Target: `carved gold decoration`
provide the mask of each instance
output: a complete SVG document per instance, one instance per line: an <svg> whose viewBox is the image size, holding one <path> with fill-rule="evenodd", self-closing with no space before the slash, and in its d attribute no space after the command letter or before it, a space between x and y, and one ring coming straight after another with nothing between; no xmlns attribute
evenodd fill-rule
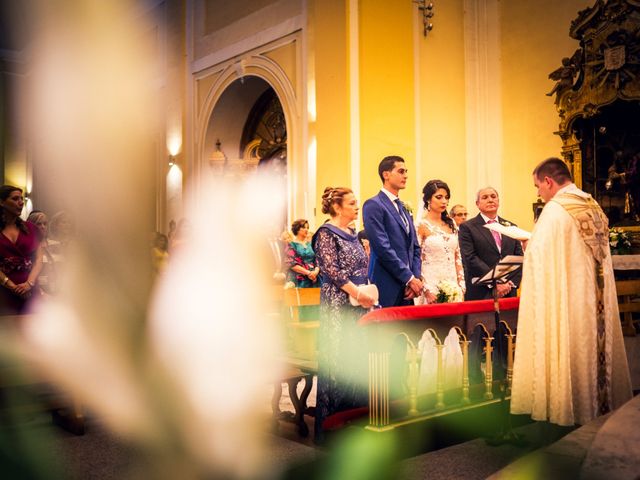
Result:
<svg viewBox="0 0 640 480"><path fill-rule="evenodd" d="M510 396L513 374L514 349L514 345L515 335L512 331L508 324L504 321L499 321L505 328L506 332L505 336L507 339L507 370L506 374L507 378L507 396Z"/></svg>
<svg viewBox="0 0 640 480"><path fill-rule="evenodd" d="M407 383L408 387L409 406L408 415L410 416L414 416L418 414L417 403L417 396L419 377L419 368L420 370L418 355L418 350L414 344L406 333L402 333L407 343L407 347L406 360L409 366L409 371Z"/></svg>
<svg viewBox="0 0 640 480"><path fill-rule="evenodd" d="M617 100L630 101L640 100L640 0L597 0L594 6L580 11L570 27L570 36L580 42L580 47L571 58L563 59L562 66L549 76L558 82L550 94L556 94L556 105L560 118L559 129L556 133L562 138L562 156L569 167L578 186L582 186L582 153L580 143L572 127L575 120L579 118L587 119L596 116L602 107L609 105Z"/></svg>
<svg viewBox="0 0 640 480"><path fill-rule="evenodd" d="M456 326L455 329L458 335L462 352L463 362L462 396L461 403L465 405L470 403L469 390L468 360L468 347L470 342L460 328Z"/></svg>
<svg viewBox="0 0 640 480"><path fill-rule="evenodd" d="M489 332L483 324L479 323L476 325L481 327L485 334L484 340L485 342L484 352L485 356L485 392L483 396L484 399L489 400L493 399L493 387L492 364L492 353L493 349L492 345L493 337L489 333Z"/></svg>
<svg viewBox="0 0 640 480"><path fill-rule="evenodd" d="M444 400L444 380L443 357L443 352L444 346L434 329L430 328L425 331L430 333L436 342L437 356L437 365L436 388L436 402L435 407L438 411L445 408Z"/></svg>
<svg viewBox="0 0 640 480"><path fill-rule="evenodd" d="M389 424L389 352L376 352L369 355L369 425L376 427L383 427Z"/></svg>

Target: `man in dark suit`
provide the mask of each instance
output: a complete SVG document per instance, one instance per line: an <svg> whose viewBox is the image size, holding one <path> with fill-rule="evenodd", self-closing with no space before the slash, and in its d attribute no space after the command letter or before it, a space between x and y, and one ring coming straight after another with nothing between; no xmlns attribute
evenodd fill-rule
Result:
<svg viewBox="0 0 640 480"><path fill-rule="evenodd" d="M477 216L461 224L459 228L459 241L464 269L466 285L465 300L476 300L492 298L492 291L486 286L477 286L472 284L472 279L483 276L503 258L508 255L523 255L523 250L520 241L499 234L484 227L487 222L498 222L504 225L516 225L497 215L499 204L499 197L497 191L491 187L480 189L477 195L476 204L480 212ZM497 285L498 297L507 297L516 296L518 286L521 279L521 270L511 280L511 282Z"/></svg>
<svg viewBox="0 0 640 480"><path fill-rule="evenodd" d="M370 244L369 279L379 288L379 302L382 307L408 305L413 305L413 298L420 295L422 290L420 250L412 217L398 198L399 190L406 188L407 170L403 159L398 156L387 156L380 162L378 172L383 184L381 191L375 196L367 200L363 206L363 214L364 224Z"/></svg>

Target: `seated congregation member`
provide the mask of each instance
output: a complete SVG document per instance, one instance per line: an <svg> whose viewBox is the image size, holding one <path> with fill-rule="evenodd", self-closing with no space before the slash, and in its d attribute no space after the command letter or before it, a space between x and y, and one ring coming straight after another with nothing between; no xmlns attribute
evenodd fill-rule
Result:
<svg viewBox="0 0 640 480"><path fill-rule="evenodd" d="M286 276L285 253L285 245L281 239L281 235L276 226L272 227L270 232L267 232L267 244L264 246L269 248L269 252L266 256L268 259L268 268L271 273L271 279L274 284L285 284L287 275Z"/></svg>
<svg viewBox="0 0 640 480"><path fill-rule="evenodd" d="M49 229L48 244L50 249L54 250L58 253L65 253L69 246L72 242L75 235L75 224L71 215L65 211L60 211L53 215L49 223Z"/></svg>
<svg viewBox="0 0 640 480"><path fill-rule="evenodd" d="M421 247L422 273L425 288L423 294L416 300L416 304L435 303L439 289L444 283L456 290L450 301L464 301L465 282L458 239L457 227L447 213L447 208L450 197L450 190L447 184L440 180L429 180L423 188L423 199L425 211L423 219L418 222L417 231Z"/></svg>
<svg viewBox="0 0 640 480"><path fill-rule="evenodd" d="M326 187L322 199L322 212L330 215L331 219L319 228L313 238L313 246L322 277L320 323L318 345L318 376L315 427L315 442L323 442L322 423L328 416L337 412L365 405L367 401L367 359L362 336L365 331L356 325L357 319L373 306L374 299L358 289L358 285L367 284L367 258L354 230L347 226L358 217L358 203L352 191L347 188L336 188ZM352 306L349 297L356 299L360 306Z"/></svg>
<svg viewBox="0 0 640 480"><path fill-rule="evenodd" d="M35 225L38 229L40 233L40 244L43 255L41 272L38 278L38 286L43 294L55 294L57 283L56 280L56 271L55 258L49 247L48 240L49 231L47 215L43 212L38 210L33 210L29 215L27 220Z"/></svg>
<svg viewBox="0 0 640 480"><path fill-rule="evenodd" d="M523 249L520 241L499 234L484 227L486 223L498 222L504 225L516 225L498 216L498 209L500 204L498 192L493 187L487 187L477 191L476 204L480 212L477 216L468 220L459 226L459 241L466 284L465 300L476 300L492 298L493 294L491 289L486 286L477 286L472 284L473 279L482 277L503 258L508 255L523 256ZM498 297L513 297L517 295L517 289L522 275L520 269L509 283L497 284Z"/></svg>
<svg viewBox="0 0 640 480"><path fill-rule="evenodd" d="M55 266L58 277L61 270L65 266L71 245L75 237L75 222L71 214L65 211L60 211L53 215L49 222L49 233L47 241L47 249L53 259ZM58 287L56 284L53 288L57 293Z"/></svg>
<svg viewBox="0 0 640 480"><path fill-rule="evenodd" d="M318 286L318 281L319 269L317 266L314 251L308 238L309 228L309 224L307 220L303 219L298 219L292 223L291 230L293 238L288 244L286 250L286 257L285 261L288 267L288 281L292 282L296 288L306 288Z"/></svg>
<svg viewBox="0 0 640 480"><path fill-rule="evenodd" d="M0 314L11 315L26 313L31 301L40 292L36 287L37 280L42 268L42 250L40 246L40 233L37 227L30 222L23 221L20 216L24 207L24 200L21 189L10 185L3 185L0 189Z"/></svg>
<svg viewBox="0 0 640 480"><path fill-rule="evenodd" d="M190 220L186 218L181 218L178 222L175 232L169 241L168 252L172 255L180 251L185 245L189 244L192 238L192 226Z"/></svg>
<svg viewBox="0 0 640 480"><path fill-rule="evenodd" d="M169 241L167 236L159 232L155 232L151 250L152 273L154 277L162 273L168 265L169 258L168 247Z"/></svg>
<svg viewBox="0 0 640 480"><path fill-rule="evenodd" d="M450 216L455 222L458 229L460 225L467 220L468 213L466 208L460 204L456 204L451 208L450 212Z"/></svg>
<svg viewBox="0 0 640 480"><path fill-rule="evenodd" d="M364 249L366 254L367 254L368 259L370 256L370 244L365 230L363 229L358 232L357 236Z"/></svg>

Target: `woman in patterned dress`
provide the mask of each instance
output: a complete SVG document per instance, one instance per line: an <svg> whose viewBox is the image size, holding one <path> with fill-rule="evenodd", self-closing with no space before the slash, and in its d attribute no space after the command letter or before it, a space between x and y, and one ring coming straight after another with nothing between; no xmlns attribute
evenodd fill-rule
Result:
<svg viewBox="0 0 640 480"><path fill-rule="evenodd" d="M288 281L292 281L296 288L308 288L318 286L317 279L319 272L316 261L315 254L308 239L309 227L308 221L304 219L299 219L293 222L291 228L294 238L288 245L286 251L286 263L288 267Z"/></svg>
<svg viewBox="0 0 640 480"><path fill-rule="evenodd" d="M439 180L431 180L423 187L423 198L425 209L425 214L422 220L418 223L417 232L421 247L422 269L422 275L424 279L425 290L422 296L417 299L416 304L435 303L438 293L438 284L442 281L448 281L459 289L458 296L460 301L464 300L465 283L457 230L453 221L446 211L450 197L450 190L447 184Z"/></svg>
<svg viewBox="0 0 640 480"><path fill-rule="evenodd" d="M322 212L331 216L330 220L319 228L313 239L313 245L322 278L321 297L321 308L318 351L318 379L315 424L315 442L320 443L324 440L322 426L324 418L336 412L365 405L367 401L367 366L363 335L365 331L356 325L357 320L374 304L374 299L358 290L358 285L367 284L367 257L355 231L347 226L358 217L358 203L351 189L326 187L322 200ZM357 300L361 306L353 307L349 301L350 296Z"/></svg>

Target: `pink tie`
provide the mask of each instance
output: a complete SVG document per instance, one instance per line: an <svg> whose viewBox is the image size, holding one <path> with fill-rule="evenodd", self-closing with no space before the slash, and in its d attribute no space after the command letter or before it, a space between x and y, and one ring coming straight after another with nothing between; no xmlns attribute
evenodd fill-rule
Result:
<svg viewBox="0 0 640 480"><path fill-rule="evenodd" d="M499 251L501 248L501 236L497 231L491 230L491 232L494 238L496 245L498 248ZM497 223L497 222L494 218L493 220L489 220L488 223Z"/></svg>

